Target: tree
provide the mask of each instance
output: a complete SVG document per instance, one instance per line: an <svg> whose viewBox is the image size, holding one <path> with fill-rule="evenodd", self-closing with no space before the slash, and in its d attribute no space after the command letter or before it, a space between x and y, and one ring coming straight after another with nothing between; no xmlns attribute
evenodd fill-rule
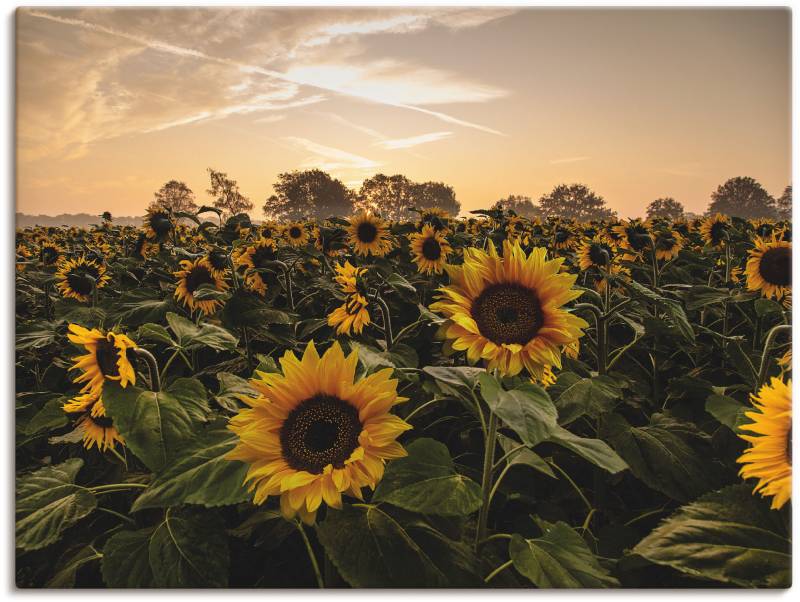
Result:
<svg viewBox="0 0 800 602"><path fill-rule="evenodd" d="M777 216L775 201L755 179L748 177L736 177L728 180L717 188L711 197L712 199L708 209L709 214L721 213L725 215L736 216L748 219L767 218L773 218Z"/></svg>
<svg viewBox="0 0 800 602"><path fill-rule="evenodd" d="M609 219L615 217L615 213L607 208L603 197L596 194L583 184L557 185L549 194L542 196L539 200L539 206L543 215L548 217L555 216L582 221Z"/></svg>
<svg viewBox="0 0 800 602"><path fill-rule="evenodd" d="M790 220L792 216L792 186L788 185L779 199L777 200L776 207L778 214L778 218L786 220Z"/></svg>
<svg viewBox="0 0 800 602"><path fill-rule="evenodd" d="M158 205L165 209L175 212L193 212L197 210L197 206L194 201L194 193L185 183L174 180L170 180L154 193L155 201Z"/></svg>
<svg viewBox="0 0 800 602"><path fill-rule="evenodd" d="M321 220L336 215L350 215L353 211L355 196L341 181L318 169L314 170L286 172L278 175L278 182L272 186L276 193L267 199L263 207L264 215L272 219L289 219L294 220L312 217Z"/></svg>
<svg viewBox="0 0 800 602"><path fill-rule="evenodd" d="M513 195L500 199L493 204L491 209L512 210L519 216L531 219L540 216L540 209L535 205L530 197L522 195Z"/></svg>
<svg viewBox="0 0 800 602"><path fill-rule="evenodd" d="M666 197L656 199L649 204L647 208L647 219L662 218L674 221L684 218L685 212L684 207L681 203L670 197Z"/></svg>
<svg viewBox="0 0 800 602"><path fill-rule="evenodd" d="M402 175L387 176L383 174L377 174L363 182L359 192L357 204L361 208L376 212L386 219L397 220L409 217L408 208L413 206L413 183L406 177Z"/></svg>
<svg viewBox="0 0 800 602"><path fill-rule="evenodd" d="M254 204L249 199L240 193L238 184L235 180L229 179L226 173L216 171L208 167L211 185L209 189L207 189L207 193L215 198L214 203L214 207L222 210L225 217L229 217L252 210Z"/></svg>
<svg viewBox="0 0 800 602"><path fill-rule="evenodd" d="M453 188L441 182L434 182L433 181L416 184L412 184L411 194L413 206L417 209L429 209L437 207L445 211L454 216L458 215L460 211L460 205L455 196L455 192Z"/></svg>

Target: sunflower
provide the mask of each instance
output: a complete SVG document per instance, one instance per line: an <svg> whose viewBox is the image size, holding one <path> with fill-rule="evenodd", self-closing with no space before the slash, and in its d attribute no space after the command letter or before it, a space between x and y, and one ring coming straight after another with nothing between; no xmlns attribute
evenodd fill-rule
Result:
<svg viewBox="0 0 800 602"><path fill-rule="evenodd" d="M81 302L88 301L95 287L99 290L105 286L110 279L106 272L105 266L93 259L87 259L84 255L73 259L64 259L58 266L58 270L55 276L56 280L56 286L60 291L63 297L76 299Z"/></svg>
<svg viewBox="0 0 800 602"><path fill-rule="evenodd" d="M764 297L770 298L774 297L780 301L791 289L791 276L792 248L791 243L773 238L769 241L756 236L754 242L755 248L749 251L745 272L747 276L747 289L753 291L760 291Z"/></svg>
<svg viewBox="0 0 800 602"><path fill-rule="evenodd" d="M305 228L303 223L299 222L291 222L284 227L284 235L291 246L296 247L302 246L309 241L309 234Z"/></svg>
<svg viewBox="0 0 800 602"><path fill-rule="evenodd" d="M451 280L451 285L439 289L441 293L430 308L447 316L441 332L448 339L452 339L452 349L466 352L471 363L484 359L489 369L497 369L504 375L516 375L525 367L534 378L541 379L546 365L561 368L561 348L579 338L588 324L582 319L561 308L564 304L580 296L581 291L571 288L578 276L559 272L563 258L547 261L545 248L535 248L527 256L518 244L504 241L502 259L498 254L493 244L489 241L489 253L477 248L465 248L463 266L445 266Z"/></svg>
<svg viewBox="0 0 800 602"><path fill-rule="evenodd" d="M336 266L337 275L335 279L343 293L346 295L344 303L328 315L328 325L336 328L336 333L349 335L353 330L357 335L361 333L364 327L370 323L371 319L368 309L369 303L364 295L365 291L360 278L367 270L363 268L358 268L346 261L344 265Z"/></svg>
<svg viewBox="0 0 800 602"><path fill-rule="evenodd" d="M522 244L527 245L530 241L530 233L525 220L521 217L512 214L506 221L505 231L507 239L513 242L518 241Z"/></svg>
<svg viewBox="0 0 800 602"><path fill-rule="evenodd" d="M152 204L147 210L144 222L144 230L147 238L151 240L163 240L173 230L174 226L169 213L166 209L157 204Z"/></svg>
<svg viewBox="0 0 800 602"><path fill-rule="evenodd" d="M551 366L545 364L541 378L530 377L530 382L534 384L539 385L543 388L547 389L550 386L556 383L557 378L553 371Z"/></svg>
<svg viewBox="0 0 800 602"><path fill-rule="evenodd" d="M63 410L69 414L81 413L76 424L76 430L82 433L83 442L86 449L91 449L95 444L100 452L115 447L117 442L124 445L124 440L110 418L106 414L100 390L89 392L74 398L63 405Z"/></svg>
<svg viewBox="0 0 800 602"><path fill-rule="evenodd" d="M383 369L355 382L358 353L355 349L346 358L338 343L334 343L320 358L313 341L308 343L301 359L288 350L280 361L283 373L259 373L250 382L259 396L240 398L250 407L242 410L230 420L229 429L239 437L236 447L226 455L226 459L242 461L250 465L245 479L257 505L262 504L270 495L280 496L281 513L288 519L298 517L308 524L312 524L322 503L334 508L342 508L342 493L361 499L364 486L373 489L382 478L386 461L405 456L406 452L395 438L412 427L390 412L391 407L407 399L397 396L397 380L389 378L393 369Z"/></svg>
<svg viewBox="0 0 800 602"><path fill-rule="evenodd" d="M380 218L366 212L362 212L351 218L348 230L350 243L354 246L357 254L364 256L371 255L379 257L385 256L393 247L389 236L387 224Z"/></svg>
<svg viewBox="0 0 800 602"><path fill-rule="evenodd" d="M419 272L429 274L434 273L441 274L448 255L452 252L452 248L445 238L445 230L437 231L433 226L425 225L420 233L410 235L412 261L417 264Z"/></svg>
<svg viewBox="0 0 800 602"><path fill-rule="evenodd" d="M451 215L446 211L438 207L431 208L420 211L420 218L416 225L417 229L421 230L426 226L432 227L436 232L448 230L448 224L451 219Z"/></svg>
<svg viewBox="0 0 800 602"><path fill-rule="evenodd" d="M652 238L649 230L646 225L637 219L622 222L613 228L614 232L618 235L618 239L619 247L626 252L623 259L634 261L644 250L650 248L652 243Z"/></svg>
<svg viewBox="0 0 800 602"><path fill-rule="evenodd" d="M664 230L656 233L655 238L655 248L657 260L669 261L677 257L684 244L684 239L682 235L676 231L670 230Z"/></svg>
<svg viewBox="0 0 800 602"><path fill-rule="evenodd" d="M558 225L553 234L553 247L560 250L571 250L579 243L578 238L575 232L570 227Z"/></svg>
<svg viewBox="0 0 800 602"><path fill-rule="evenodd" d="M748 431L756 435L738 435L752 445L736 460L743 465L740 474L744 479L757 478L758 482L753 492L772 497L771 509L781 509L791 497L792 457L792 430L791 379L786 384L777 378L772 378L769 385L765 385L759 390L758 395L750 395L756 411L745 412L745 416L754 422L738 427L743 431Z"/></svg>
<svg viewBox="0 0 800 602"><path fill-rule="evenodd" d="M57 243L47 240L43 240L41 243L39 256L42 263L47 266L54 265L63 259L64 251Z"/></svg>
<svg viewBox="0 0 800 602"><path fill-rule="evenodd" d="M727 230L729 226L729 222L727 217L718 213L703 220L699 228L701 237L705 244L718 249L724 246L727 235Z"/></svg>
<svg viewBox="0 0 800 602"><path fill-rule="evenodd" d="M218 291L225 291L229 286L224 280L222 274L216 272L206 259L202 257L194 260L182 260L180 264L182 270L173 273L179 279L175 294L177 300L182 302L192 311L198 309L205 315L212 315L223 302L218 299L195 300L194 293L201 285L206 284L212 285Z"/></svg>
<svg viewBox="0 0 800 602"><path fill-rule="evenodd" d="M72 382L79 383L85 383L80 392L99 392L105 380L118 381L123 388L136 382L136 374L129 355L129 351L137 347L136 343L125 335L112 332L105 333L95 328L90 330L76 324L69 324L68 329L68 339L74 344L83 345L87 353L81 356L73 358L75 362L72 368L83 372Z"/></svg>
<svg viewBox="0 0 800 602"><path fill-rule="evenodd" d="M610 264L614 256L613 249L606 241L606 237L595 237L594 239L584 241L578 251L579 266L581 270L586 271L593 267L607 269Z"/></svg>

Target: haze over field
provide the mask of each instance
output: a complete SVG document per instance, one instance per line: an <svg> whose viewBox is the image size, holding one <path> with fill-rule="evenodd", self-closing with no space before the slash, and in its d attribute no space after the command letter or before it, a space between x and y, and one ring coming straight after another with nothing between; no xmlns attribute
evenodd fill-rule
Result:
<svg viewBox="0 0 800 602"><path fill-rule="evenodd" d="M416 181L442 181L453 186L464 211L487 206L508 194L542 195L559 183L582 182L600 194L621 217L643 215L646 204L658 197L673 196L690 211L703 213L716 186L734 176L753 176L776 198L791 180L790 11L781 9L733 10L335 9L20 9L17 14L18 211L29 214L102 213L142 215L159 186L174 178L194 189L199 204L207 202L208 166L229 173L253 202L255 219L280 172L320 167L353 188L375 173L403 174Z"/></svg>

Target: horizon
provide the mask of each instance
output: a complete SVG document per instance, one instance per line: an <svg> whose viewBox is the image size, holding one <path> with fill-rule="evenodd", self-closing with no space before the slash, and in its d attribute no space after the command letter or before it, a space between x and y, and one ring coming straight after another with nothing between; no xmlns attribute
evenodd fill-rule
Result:
<svg viewBox="0 0 800 602"><path fill-rule="evenodd" d="M251 217L262 220L261 208L280 172L319 168L353 188L375 173L402 174L416 181L440 181L453 187L464 214L512 194L528 196L535 202L559 183L585 183L622 217L642 217L650 200L673 196L690 212L703 214L716 187L734 176L753 176L775 198L791 183L790 16L789 9L674 9L396 8L38 9L17 10L17 213L54 216L71 212L143 215L156 190L171 178L188 183L200 206L208 199L206 166L228 173L255 205Z"/></svg>

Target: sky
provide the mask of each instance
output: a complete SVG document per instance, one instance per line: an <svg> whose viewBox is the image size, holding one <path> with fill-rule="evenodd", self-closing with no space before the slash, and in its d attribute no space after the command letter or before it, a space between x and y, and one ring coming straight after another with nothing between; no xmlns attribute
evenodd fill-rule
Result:
<svg viewBox="0 0 800 602"><path fill-rule="evenodd" d="M172 178L188 183L200 204L209 202L207 167L228 173L253 202L256 219L280 172L320 167L353 188L376 173L403 174L415 181L442 181L454 187L463 212L486 207L512 193L537 199L560 183L584 182L623 217L642 216L649 201L670 195L690 211L703 213L716 186L733 176L752 176L777 198L791 181L791 13L784 9L700 10L619 10L456 8L279 9L275 8L169 9L20 9L17 13L17 210L28 214L93 213L142 215L157 189Z"/></svg>

